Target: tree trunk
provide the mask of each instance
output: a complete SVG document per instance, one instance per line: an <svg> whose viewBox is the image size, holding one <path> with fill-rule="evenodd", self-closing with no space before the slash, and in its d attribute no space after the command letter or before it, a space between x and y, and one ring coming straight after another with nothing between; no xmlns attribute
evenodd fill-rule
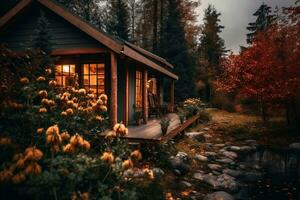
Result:
<svg viewBox="0 0 300 200"><path fill-rule="evenodd" d="M153 5L153 52L157 52L158 36L157 32L158 22L158 0L154 0Z"/></svg>

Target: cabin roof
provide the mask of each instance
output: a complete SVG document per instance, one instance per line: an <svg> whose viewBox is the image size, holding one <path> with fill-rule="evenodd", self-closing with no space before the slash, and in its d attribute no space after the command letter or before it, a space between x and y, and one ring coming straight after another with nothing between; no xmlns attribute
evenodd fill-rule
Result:
<svg viewBox="0 0 300 200"><path fill-rule="evenodd" d="M127 41L115 38L103 31L98 29L94 26L76 15L72 13L59 3L55 1L51 0L22 0L17 4L4 15L0 19L0 30L11 20L17 15L27 8L32 2L37 2L55 13L73 25L113 51L120 54L126 55L132 59L142 63L153 69L158 71L173 79L178 80L178 76L172 72L173 65L171 64L163 58L160 57Z"/></svg>

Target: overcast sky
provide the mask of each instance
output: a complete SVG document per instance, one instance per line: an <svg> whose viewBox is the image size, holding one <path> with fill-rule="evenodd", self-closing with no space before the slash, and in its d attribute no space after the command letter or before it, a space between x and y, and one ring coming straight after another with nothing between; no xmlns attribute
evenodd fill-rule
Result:
<svg viewBox="0 0 300 200"><path fill-rule="evenodd" d="M296 1L294 0L237 0L201 0L201 6L199 12L199 22L202 23L204 11L210 3L216 8L218 12L221 12L221 24L225 26L221 35L225 42L226 48L233 50L236 54L239 50L239 45L246 45L246 36L247 32L246 27L249 22L252 22L256 19L252 15L263 2L274 8L277 4L280 9L283 5L284 6L294 5L292 4Z"/></svg>

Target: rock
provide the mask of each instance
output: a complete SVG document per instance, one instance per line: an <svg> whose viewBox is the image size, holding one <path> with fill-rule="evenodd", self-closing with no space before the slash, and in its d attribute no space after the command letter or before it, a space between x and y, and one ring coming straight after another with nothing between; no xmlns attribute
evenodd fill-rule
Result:
<svg viewBox="0 0 300 200"><path fill-rule="evenodd" d="M206 131L210 130L210 128L206 127L202 129Z"/></svg>
<svg viewBox="0 0 300 200"><path fill-rule="evenodd" d="M199 173L195 173L193 176L194 179L198 180L203 181L204 177L204 175L205 174L201 173L197 172Z"/></svg>
<svg viewBox="0 0 300 200"><path fill-rule="evenodd" d="M213 146L218 147L223 147L227 145L220 143L222 144L216 144Z"/></svg>
<svg viewBox="0 0 300 200"><path fill-rule="evenodd" d="M180 171L178 169L174 169L176 170L173 170L174 174L178 176L181 176L182 175Z"/></svg>
<svg viewBox="0 0 300 200"><path fill-rule="evenodd" d="M199 142L205 142L205 138L206 139L203 135L203 132L190 132L186 133L186 136L196 140Z"/></svg>
<svg viewBox="0 0 300 200"><path fill-rule="evenodd" d="M204 134L203 137L204 135L205 139L208 139L213 137L209 134Z"/></svg>
<svg viewBox="0 0 300 200"><path fill-rule="evenodd" d="M187 173L189 171L189 167L188 165L184 163L182 159L178 157L173 157L169 158L169 163L173 169L175 169L179 170L181 175Z"/></svg>
<svg viewBox="0 0 300 200"><path fill-rule="evenodd" d="M192 184L186 181L181 181L180 184L182 186L185 188L189 188L192 187Z"/></svg>
<svg viewBox="0 0 300 200"><path fill-rule="evenodd" d="M252 150L254 150L254 148L249 146L242 146L241 148L240 146L240 151L244 152L248 152Z"/></svg>
<svg viewBox="0 0 300 200"><path fill-rule="evenodd" d="M184 161L187 161L188 159L188 154L184 152L178 152L176 156L177 157Z"/></svg>
<svg viewBox="0 0 300 200"><path fill-rule="evenodd" d="M194 157L196 160L204 162L208 161L208 158L205 156L198 154L197 153Z"/></svg>
<svg viewBox="0 0 300 200"><path fill-rule="evenodd" d="M141 178L145 177L146 174L144 170L136 168L132 169L129 169L125 171L124 172L124 176L127 177L137 178Z"/></svg>
<svg viewBox="0 0 300 200"><path fill-rule="evenodd" d="M213 157L217 155L217 153L213 152L205 152L205 156L208 156Z"/></svg>
<svg viewBox="0 0 300 200"><path fill-rule="evenodd" d="M165 173L162 169L158 168L154 168L152 169L154 177L157 178L161 178Z"/></svg>
<svg viewBox="0 0 300 200"><path fill-rule="evenodd" d="M215 175L220 175L221 173L217 171L213 171L211 172Z"/></svg>
<svg viewBox="0 0 300 200"><path fill-rule="evenodd" d="M230 151L224 151L222 154L227 157L231 159L235 159L239 156L234 152Z"/></svg>
<svg viewBox="0 0 300 200"><path fill-rule="evenodd" d="M218 164L208 164L208 166L211 170L220 171L222 168L222 166Z"/></svg>
<svg viewBox="0 0 300 200"><path fill-rule="evenodd" d="M236 146L232 146L228 147L228 150L233 151L240 151L242 149L240 147Z"/></svg>
<svg viewBox="0 0 300 200"><path fill-rule="evenodd" d="M231 195L223 191L218 191L213 193L206 195L208 196L205 196L204 200L234 200L234 197Z"/></svg>
<svg viewBox="0 0 300 200"><path fill-rule="evenodd" d="M300 152L300 143L293 143L289 145L289 148L295 150L299 150Z"/></svg>
<svg viewBox="0 0 300 200"><path fill-rule="evenodd" d="M233 163L235 162L231 159L227 158L221 158L223 159L218 159L215 161L225 164Z"/></svg>
<svg viewBox="0 0 300 200"><path fill-rule="evenodd" d="M261 177L262 176L261 173L257 172L244 172L246 173L242 174L241 179L242 180L246 182L254 182L258 181Z"/></svg>
<svg viewBox="0 0 300 200"><path fill-rule="evenodd" d="M242 172L238 170L234 170L226 168L226 169L223 170L223 173L226 174L230 175L231 176L236 177L241 176Z"/></svg>
<svg viewBox="0 0 300 200"><path fill-rule="evenodd" d="M220 189L227 189L231 191L237 191L239 187L238 183L235 180L235 178L230 176L226 174L222 174L217 177L216 182L215 188Z"/></svg>
<svg viewBox="0 0 300 200"><path fill-rule="evenodd" d="M245 142L249 144L257 144L257 141L255 140L246 140Z"/></svg>

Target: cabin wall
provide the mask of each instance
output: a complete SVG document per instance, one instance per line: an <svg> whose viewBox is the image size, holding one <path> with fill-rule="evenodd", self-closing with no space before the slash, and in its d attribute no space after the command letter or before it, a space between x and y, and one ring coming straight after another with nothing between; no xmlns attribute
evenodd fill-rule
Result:
<svg viewBox="0 0 300 200"><path fill-rule="evenodd" d="M125 85L126 87L125 80L125 71L124 60L122 59L118 59L118 67L117 71L118 83L117 82L118 88L117 86L118 92L118 108L117 106L118 114L118 122L123 121L124 121L124 115L125 97Z"/></svg>
<svg viewBox="0 0 300 200"><path fill-rule="evenodd" d="M135 123L134 119L134 115L135 109L134 110L135 98L135 70L136 70L133 64L134 63L129 63L128 67L129 75L129 108L129 124L133 124Z"/></svg>
<svg viewBox="0 0 300 200"><path fill-rule="evenodd" d="M92 48L96 47L99 48L104 47L103 45L80 30L65 20L48 9L36 2L31 4L29 8L19 15L6 26L0 33L0 43L6 43L8 47L14 50L23 50L29 48L31 48L34 41L37 36L36 28L38 19L43 12L49 23L48 30L50 36L51 36L50 40L53 49L63 49L86 48Z"/></svg>

